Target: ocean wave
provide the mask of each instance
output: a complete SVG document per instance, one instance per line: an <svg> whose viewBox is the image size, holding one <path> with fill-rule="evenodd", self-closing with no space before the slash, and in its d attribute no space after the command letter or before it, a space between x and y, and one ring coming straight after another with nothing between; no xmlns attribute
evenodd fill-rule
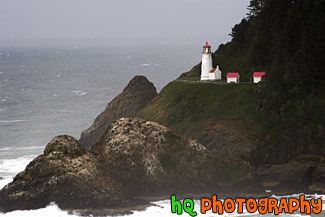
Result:
<svg viewBox="0 0 325 217"><path fill-rule="evenodd" d="M56 204L52 203L45 208L34 210L28 210L24 211L20 210L6 213L0 213L0 217L45 217L43 216L50 217L75 217L79 216L75 214L70 214L68 213L70 212L61 210Z"/></svg>
<svg viewBox="0 0 325 217"><path fill-rule="evenodd" d="M1 189L8 184L14 179L10 178L2 178L4 179L0 180L0 189Z"/></svg>
<svg viewBox="0 0 325 217"><path fill-rule="evenodd" d="M84 92L80 93L76 93L76 95L81 96L88 94L88 92Z"/></svg>
<svg viewBox="0 0 325 217"><path fill-rule="evenodd" d="M88 92L80 91L76 91L78 90L74 91L70 91L71 93L75 93L75 95L80 96L82 96L88 94Z"/></svg>
<svg viewBox="0 0 325 217"><path fill-rule="evenodd" d="M34 159L37 156L33 155L30 155L26 156L13 159L0 159L0 176L4 176L4 173L7 177L4 178L9 178L24 170L30 161Z"/></svg>
<svg viewBox="0 0 325 217"><path fill-rule="evenodd" d="M51 203L46 207L41 209L33 210L24 210L26 211L21 210L5 213L0 213L0 217L39 217L43 216L52 217L76 217L81 216L76 212L69 212L61 210L55 203ZM133 214L129 215L131 217L173 217L176 215L170 212L170 200L163 200L161 201L151 202L156 206L151 206L144 210L140 210L134 211L133 209ZM244 217L261 216L257 213L248 213L246 209L244 209L242 214L235 213L224 213L223 216L228 217ZM209 211L205 214L199 213L200 207L200 202L197 200L195 200L195 206L194 210L198 212L197 216L200 217L214 217L217 215ZM296 213L294 214L281 214L280 216L296 217L311 216L309 215L304 215ZM126 215L117 215L119 216L113 215L116 217L123 217ZM185 216L190 216L185 213L182 214ZM324 198L325 195L318 195ZM111 216L106 216L109 217Z"/></svg>
<svg viewBox="0 0 325 217"><path fill-rule="evenodd" d="M14 123L21 122L25 122L28 120L0 120L0 123Z"/></svg>
<svg viewBox="0 0 325 217"><path fill-rule="evenodd" d="M154 63L148 63L150 64L147 63L145 64L140 65L144 67L152 65Z"/></svg>
<svg viewBox="0 0 325 217"><path fill-rule="evenodd" d="M16 151L31 150L35 150L42 149L45 147L43 146L29 146L27 147L8 147L0 148L0 152L3 151Z"/></svg>

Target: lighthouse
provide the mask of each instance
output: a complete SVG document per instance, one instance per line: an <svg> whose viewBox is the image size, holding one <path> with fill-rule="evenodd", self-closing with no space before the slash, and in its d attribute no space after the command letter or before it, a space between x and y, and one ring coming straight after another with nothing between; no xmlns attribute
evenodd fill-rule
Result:
<svg viewBox="0 0 325 217"><path fill-rule="evenodd" d="M221 79L221 75L222 73L218 65L217 68L213 68L213 60L211 50L211 46L210 46L207 41L206 43L203 47L202 57L201 74L201 80L204 81L212 81L219 80Z"/></svg>
<svg viewBox="0 0 325 217"><path fill-rule="evenodd" d="M201 80L210 80L209 78L209 74L210 72L213 68L213 63L211 51L211 46L210 46L207 41L206 43L203 47L202 57L201 74Z"/></svg>

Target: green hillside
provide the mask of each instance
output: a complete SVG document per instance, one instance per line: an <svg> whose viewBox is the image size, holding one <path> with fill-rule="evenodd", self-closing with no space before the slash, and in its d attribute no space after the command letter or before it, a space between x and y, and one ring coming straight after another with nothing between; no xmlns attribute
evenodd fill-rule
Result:
<svg viewBox="0 0 325 217"><path fill-rule="evenodd" d="M203 121L209 118L217 118L221 117L228 118L244 118L248 122L254 118L256 114L256 102L257 98L255 85L247 84L232 85L207 83L187 83L174 81L168 84L153 101L140 112L140 116L144 116L148 119L156 120L180 132L191 132L191 129L195 130L201 126Z"/></svg>
<svg viewBox="0 0 325 217"><path fill-rule="evenodd" d="M259 108L262 86L250 83L234 84L190 83L175 81L165 86L158 96L151 101L138 115L138 116L148 120L156 121L169 127L181 134L197 139L213 151L222 155L226 154L232 157L238 157L248 160L254 164L258 164L271 163L275 160L285 162L302 154L325 155L325 147L322 142L322 137L319 133L324 127L322 113L324 106L324 95L321 94L312 99L306 99L306 106L313 106L313 112L318 107L319 113L310 114L311 118L307 120L301 116L304 109L311 110L311 108L301 108L296 105L291 107L282 119L274 118L274 121L266 121L259 111ZM275 118L280 115L274 114Z"/></svg>
<svg viewBox="0 0 325 217"><path fill-rule="evenodd" d="M200 64L196 65L189 72L182 74L178 80L168 84L157 97L138 114L142 118L156 121L165 125L184 135L198 139L204 145L217 154L243 158L256 165L267 163L283 163L302 155L320 155L325 156L325 63L324 59L325 43L325 0L308 0L304 1L296 0L285 1L281 0L251 0L247 17L234 27L231 32L232 40L228 43L219 47L214 54L214 65L220 65L224 77L227 72L238 71L241 75L241 81L249 81L254 71L266 71L266 81L257 85L250 83L245 83L234 85L191 82L178 81L185 80L193 81L200 79Z"/></svg>

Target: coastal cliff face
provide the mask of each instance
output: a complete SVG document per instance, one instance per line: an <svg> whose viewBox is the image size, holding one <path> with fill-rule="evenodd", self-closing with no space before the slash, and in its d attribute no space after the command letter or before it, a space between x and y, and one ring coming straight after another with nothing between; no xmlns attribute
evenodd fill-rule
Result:
<svg viewBox="0 0 325 217"><path fill-rule="evenodd" d="M196 139L210 151L219 156L225 156L233 158L240 158L247 161L251 159L251 154L255 148L257 142L251 134L251 130L258 131L258 126L254 125L255 111L255 102L258 96L255 92L257 87L250 84L227 85L212 83L191 83L182 82L175 80L164 87L157 97L156 97L136 115L139 117L148 120L154 121L169 127L176 132L188 137Z"/></svg>
<svg viewBox="0 0 325 217"><path fill-rule="evenodd" d="M176 134L170 129L157 123L135 118L123 118L116 122L115 121L98 143L92 147L91 151L121 183L125 186L135 195L141 196L156 195L167 195L171 193L191 193L214 192L226 192L261 191L261 185L254 178L254 173L251 167L240 160L224 160L212 154L202 145L196 141L185 138ZM241 190L239 186L246 186Z"/></svg>
<svg viewBox="0 0 325 217"><path fill-rule="evenodd" d="M318 117L319 113L307 120L301 116L302 112L299 106L293 106L285 114L287 119L281 119L276 112L270 109L270 114L274 114L275 120L266 121L258 111L261 94L262 84L243 83L235 85L226 85L215 83L204 83L179 80L175 80L163 88L159 95L155 98L136 115L141 118L157 122L171 128L174 132L195 139L206 147L209 151L218 156L242 159L249 162L258 169L258 173L264 183L277 183L271 190L283 192L294 192L299 191L307 192L314 188L323 191L323 185L317 180L323 180L324 172L321 166L312 166L305 162L300 163L297 169L290 161L306 157L303 155L308 155L313 158L325 158L324 116ZM318 103L315 107L320 111L324 110L324 91L320 95L311 99ZM273 165L281 171L264 167L264 165ZM313 112L309 109L304 112ZM292 178L287 178L290 173Z"/></svg>
<svg viewBox="0 0 325 217"><path fill-rule="evenodd" d="M114 178L106 174L104 175L100 168L98 160L91 154L76 140L72 137L68 136L57 136L48 143L44 151L44 154L37 157L27 166L25 170L17 175L12 182L3 188L0 192L0 211L9 212L7 211L26 209L35 209L47 206L50 202L54 202L58 204L60 208L69 208L73 209L85 207L108 207L117 206L122 202L128 203L126 189Z"/></svg>
<svg viewBox="0 0 325 217"><path fill-rule="evenodd" d="M197 140L211 151L220 156L233 157L243 159L248 162L257 167L266 164L283 164L295 159L297 157L304 154L325 156L324 116L319 116L324 109L324 92L312 98L308 98L305 103L312 101L317 103L314 108L317 108L319 113L315 113L315 117L310 117L310 119L300 116L303 112L299 106L291 106L289 110L284 113L286 117L281 119L275 111L269 110L269 114L274 114L274 119L270 120L265 120L263 115L259 111L259 101L262 97L261 92L264 84L242 83L234 85L230 85L219 83L203 83L180 80L176 80L171 82L162 89L160 93L137 114L137 117L157 122L166 126L180 134ZM306 109L304 112L311 113L312 109Z"/></svg>
<svg viewBox="0 0 325 217"><path fill-rule="evenodd" d="M121 118L110 126L99 141L88 151L76 140L69 136L59 136L52 139L45 148L44 153L36 158L4 188L0 192L0 210L5 212L20 209L35 209L44 207L51 202L57 203L60 208L69 209L87 209L108 208L133 205L145 202L133 198L137 196L151 197L156 196L167 196L172 193L240 193L244 192L257 193L263 190L262 184L258 181L252 168L242 160L230 159L222 159L212 154L202 145L196 141L185 138L176 134L168 128L157 123L135 118Z"/></svg>
<svg viewBox="0 0 325 217"><path fill-rule="evenodd" d="M103 135L109 125L114 121L122 117L132 117L157 95L156 89L152 83L148 81L146 77L142 76L135 76L128 84L124 89L123 92L116 97L109 103L105 109L95 120L92 126L85 130L81 133L80 142L82 144L88 149Z"/></svg>

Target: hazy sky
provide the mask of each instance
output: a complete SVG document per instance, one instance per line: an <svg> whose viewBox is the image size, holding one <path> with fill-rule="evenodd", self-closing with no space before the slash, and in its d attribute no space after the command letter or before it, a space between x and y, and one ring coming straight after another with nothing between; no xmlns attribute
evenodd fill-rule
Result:
<svg viewBox="0 0 325 217"><path fill-rule="evenodd" d="M82 41L86 43L109 43L113 42L120 43L129 43L135 41L143 42L182 43L211 40L225 42L229 39L228 35L231 31L231 27L245 17L249 0L0 0L0 45L24 45L42 43L47 41L55 44L60 41Z"/></svg>

